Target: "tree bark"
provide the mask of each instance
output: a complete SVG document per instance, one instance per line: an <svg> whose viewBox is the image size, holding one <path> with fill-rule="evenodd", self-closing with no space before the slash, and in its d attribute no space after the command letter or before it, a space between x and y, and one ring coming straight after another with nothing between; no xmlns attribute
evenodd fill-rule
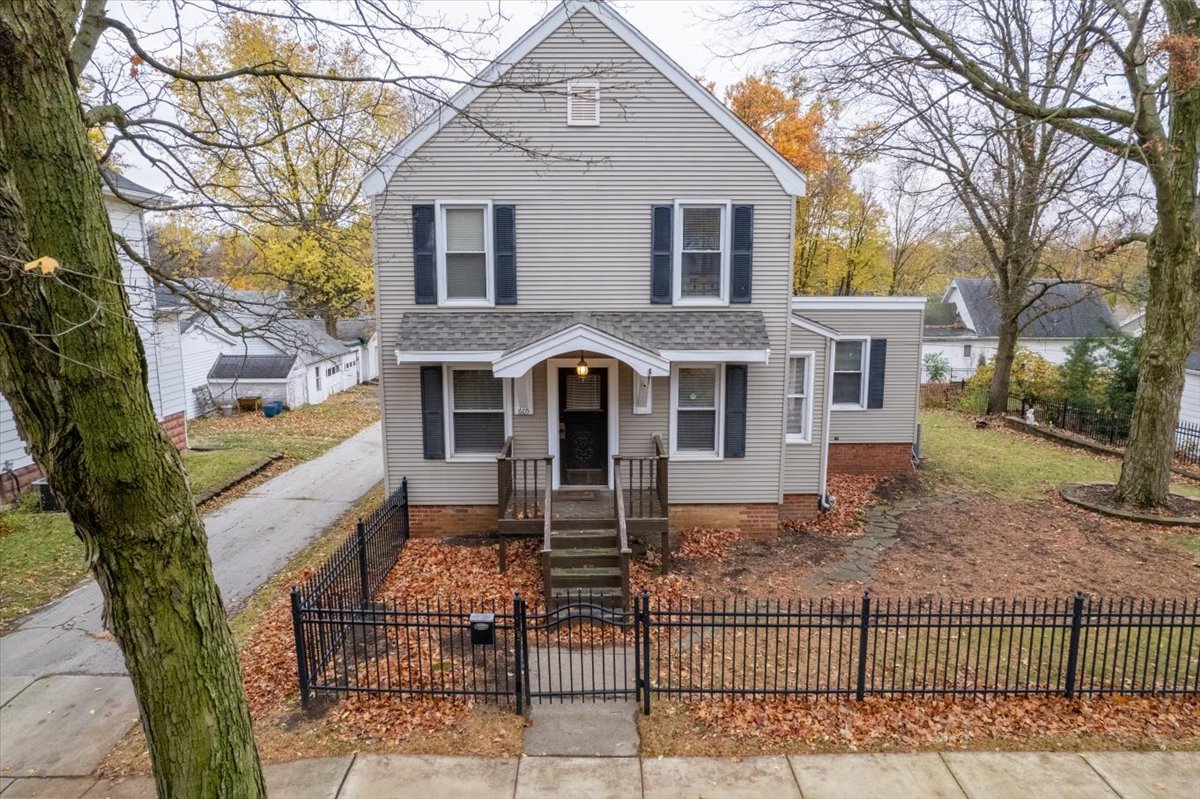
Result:
<svg viewBox="0 0 1200 799"><path fill-rule="evenodd" d="M194 506L181 459L158 425L147 387L147 367L127 297L102 194L100 173L88 141L70 63L70 42L77 9L70 3L6 0L0 4L0 210L0 388L11 404L20 431L66 509L87 550L90 567L104 594L106 621L121 647L136 692L161 797L259 797L265 795L236 653L208 554L205 530ZM51 274L23 270L21 263L42 256L52 256L62 266Z"/></svg>
<svg viewBox="0 0 1200 799"><path fill-rule="evenodd" d="M1006 307L1006 303L1000 302L1003 317L999 331L997 350L993 365L993 374L988 393L987 414L1004 414L1007 410L1012 370L1019 331L1017 316Z"/></svg>

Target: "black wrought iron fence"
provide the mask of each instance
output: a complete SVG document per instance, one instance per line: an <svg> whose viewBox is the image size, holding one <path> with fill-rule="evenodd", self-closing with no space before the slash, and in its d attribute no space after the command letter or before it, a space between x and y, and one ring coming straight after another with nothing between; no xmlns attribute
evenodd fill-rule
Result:
<svg viewBox="0 0 1200 799"><path fill-rule="evenodd" d="M1127 446L1131 425L1131 417L1128 413L1056 400L1018 400L1022 414L1027 407L1033 407L1040 422L1052 424L1060 429L1120 448ZM1200 425L1181 421L1177 425L1175 439L1175 453L1178 460L1190 464L1200 464Z"/></svg>

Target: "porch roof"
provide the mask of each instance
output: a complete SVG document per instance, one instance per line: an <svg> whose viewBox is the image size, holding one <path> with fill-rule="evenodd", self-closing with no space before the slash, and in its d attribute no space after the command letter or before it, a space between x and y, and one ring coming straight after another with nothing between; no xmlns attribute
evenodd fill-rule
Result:
<svg viewBox="0 0 1200 799"><path fill-rule="evenodd" d="M402 362L437 361L461 359L492 362L498 374L524 369L529 361L580 349L606 352L630 364L641 374L661 374L671 361L716 360L767 362L769 341L761 311L730 310L694 310L598 312L454 312L436 311L406 312L401 318L396 347L397 359Z"/></svg>

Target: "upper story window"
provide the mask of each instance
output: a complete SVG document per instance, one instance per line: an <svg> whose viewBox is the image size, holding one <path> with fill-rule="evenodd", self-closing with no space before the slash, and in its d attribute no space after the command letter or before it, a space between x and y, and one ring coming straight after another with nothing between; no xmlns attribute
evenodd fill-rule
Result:
<svg viewBox="0 0 1200 799"><path fill-rule="evenodd" d="M567 126L598 126L600 122L600 90L599 81L593 80L578 80L569 82L567 93Z"/></svg>
<svg viewBox="0 0 1200 799"><path fill-rule="evenodd" d="M839 340L835 347L835 352L832 397L832 408L837 409L857 409L866 407L866 392L867 384L865 367L868 350L867 339Z"/></svg>
<svg viewBox="0 0 1200 799"><path fill-rule="evenodd" d="M729 237L729 203L725 201L680 201L676 203L675 224L675 259L674 268L675 304L724 304L728 303Z"/></svg>
<svg viewBox="0 0 1200 799"><path fill-rule="evenodd" d="M441 304L474 306L493 305L494 294L491 264L493 256L491 248L491 215L490 202L439 202L438 247L438 276L439 300Z"/></svg>
<svg viewBox="0 0 1200 799"><path fill-rule="evenodd" d="M671 455L686 458L720 457L721 430L722 366L714 364L675 367L672 376L672 428L670 437Z"/></svg>
<svg viewBox="0 0 1200 799"><path fill-rule="evenodd" d="M789 360L787 381L786 428L786 443L811 443L811 432L812 406L810 399L812 392L812 353L793 353Z"/></svg>

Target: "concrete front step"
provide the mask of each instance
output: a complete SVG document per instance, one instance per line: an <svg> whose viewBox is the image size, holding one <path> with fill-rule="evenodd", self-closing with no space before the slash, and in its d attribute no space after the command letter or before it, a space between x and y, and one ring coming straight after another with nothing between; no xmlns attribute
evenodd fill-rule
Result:
<svg viewBox="0 0 1200 799"><path fill-rule="evenodd" d="M616 587L619 591L621 584L621 571L619 567L590 567L568 568L552 567L550 572L552 588L581 588L585 589L603 587Z"/></svg>
<svg viewBox="0 0 1200 799"><path fill-rule="evenodd" d="M605 567L620 567L620 552L614 547L607 547L585 548L575 548L551 550L550 561L552 568Z"/></svg>

